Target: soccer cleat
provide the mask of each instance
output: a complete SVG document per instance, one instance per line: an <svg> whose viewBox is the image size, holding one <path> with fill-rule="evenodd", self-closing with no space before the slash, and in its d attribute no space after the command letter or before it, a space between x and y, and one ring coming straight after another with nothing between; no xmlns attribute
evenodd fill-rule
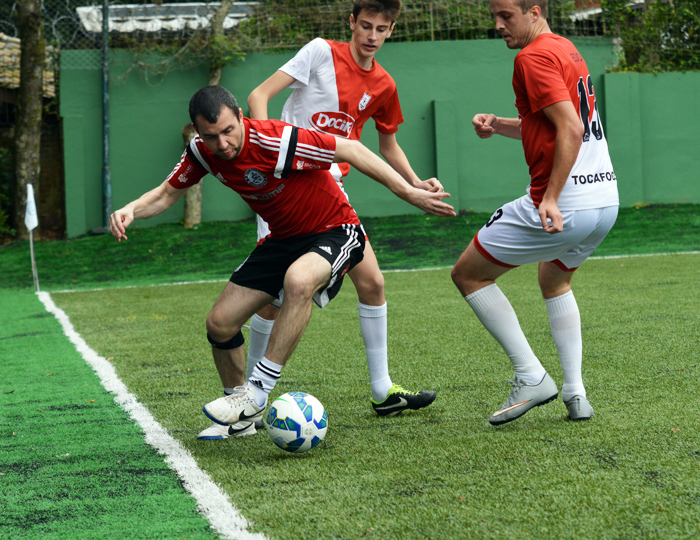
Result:
<svg viewBox="0 0 700 540"><path fill-rule="evenodd" d="M262 419L267 402L267 399L262 406L258 406L255 401L255 391L252 387L246 386L239 386L234 389L234 393L230 395L219 398L207 404L203 408L203 413L213 421L223 426L240 422L254 422Z"/></svg>
<svg viewBox="0 0 700 540"><path fill-rule="evenodd" d="M436 398L436 393L433 391L428 391L410 392L395 383L389 391L386 398L383 402L378 403L371 399L372 407L379 416L394 416L408 409L417 410L425 407L431 404Z"/></svg>
<svg viewBox="0 0 700 540"><path fill-rule="evenodd" d="M257 432L255 422L240 422L232 425L224 425L214 424L208 428L199 433L197 438L200 440L220 440L232 437L239 437L253 435Z"/></svg>
<svg viewBox="0 0 700 540"><path fill-rule="evenodd" d="M588 420L593 416L594 410L585 396L577 395L565 402L568 410L569 418L575 421L583 421Z"/></svg>
<svg viewBox="0 0 700 540"><path fill-rule="evenodd" d="M489 422L493 425L500 425L516 419L523 415L534 407L546 404L557 398L558 394L558 390L555 381L546 373L541 382L537 385L527 385L520 379L515 376L515 381L508 381L512 386L509 396L501 409L496 412L489 418Z"/></svg>

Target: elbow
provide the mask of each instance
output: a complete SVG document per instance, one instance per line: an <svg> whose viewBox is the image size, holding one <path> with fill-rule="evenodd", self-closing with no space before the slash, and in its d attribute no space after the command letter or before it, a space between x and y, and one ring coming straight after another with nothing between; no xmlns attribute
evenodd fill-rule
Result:
<svg viewBox="0 0 700 540"><path fill-rule="evenodd" d="M583 125L579 122L578 122L572 126L572 134L571 136L573 141L577 141L579 148L582 143L583 138L585 131Z"/></svg>
<svg viewBox="0 0 700 540"><path fill-rule="evenodd" d="M247 105L249 110L254 107L253 106L254 102L255 102L257 97L256 92L257 94L257 89L252 92L249 95L247 99Z"/></svg>

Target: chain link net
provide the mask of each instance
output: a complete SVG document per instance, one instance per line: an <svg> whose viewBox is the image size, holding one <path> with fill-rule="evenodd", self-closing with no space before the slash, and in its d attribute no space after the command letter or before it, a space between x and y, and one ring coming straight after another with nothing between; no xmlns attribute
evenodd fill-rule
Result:
<svg viewBox="0 0 700 540"><path fill-rule="evenodd" d="M347 0L295 1L276 0L264 2L234 2L231 13L225 22L226 34L242 52L287 50L298 48L317 36L342 41L349 40L350 34L348 19L353 3ZM153 4L120 2L112 0L110 4L110 44L111 48L159 50L172 55L189 41L197 42L197 34L208 32L208 23L220 4L216 2L186 2ZM488 0L406 1L391 38L393 42L496 38ZM55 65L61 50L83 51L66 57L65 69L100 69L102 5L89 4L84 0L42 0L43 35L51 49L51 58ZM550 3L550 24L555 32L568 36L603 35L604 29L600 21L580 14L600 7L595 0L564 0ZM12 43L1 48L14 51L14 40L19 37L16 2L10 1L0 5L0 43ZM13 65L15 52L6 52L0 55L0 69L4 72ZM196 47L190 47L190 53L195 55Z"/></svg>
<svg viewBox="0 0 700 540"><path fill-rule="evenodd" d="M623 68L640 71L700 69L700 0L550 0L548 20L553 31L566 37L605 36L622 37ZM149 52L158 51L165 60L160 62L163 71L191 66L209 59L209 22L219 6L219 2L137 3L113 0L109 2L110 45L111 49L125 49L140 57L141 67ZM224 45L234 52L226 60L254 51L272 52L297 49L318 36L340 41L350 40L348 17L352 9L351 0L268 0L256 2L234 2L229 15L224 22L226 41ZM63 58L62 68L96 70L101 68L102 28L102 5L88 4L85 0L42 0L42 20L48 55L47 80L51 80L61 51L72 51ZM405 1L390 41L395 42L483 39L497 38L488 0L442 0L434 1ZM18 86L19 38L16 0L0 2L0 89L14 89Z"/></svg>

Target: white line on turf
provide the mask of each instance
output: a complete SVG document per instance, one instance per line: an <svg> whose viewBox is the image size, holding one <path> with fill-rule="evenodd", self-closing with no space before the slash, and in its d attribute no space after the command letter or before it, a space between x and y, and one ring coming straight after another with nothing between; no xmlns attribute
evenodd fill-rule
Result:
<svg viewBox="0 0 700 540"><path fill-rule="evenodd" d="M182 481L184 487L195 499L200 512L211 524L213 529L225 538L233 540L266 540L266 535L250 533L247 529L250 524L239 512L224 493L198 465L190 453L159 424L144 405L142 405L119 378L112 364L92 350L75 330L66 313L55 305L49 293L39 291L38 296L48 312L54 315L62 326L64 333L99 377L103 388L116 395L115 400L135 421L143 429L147 443L166 456L165 460L176 472Z"/></svg>
<svg viewBox="0 0 700 540"><path fill-rule="evenodd" d="M153 287L215 283L220 283L227 282L227 279L216 280L182 281L177 282L145 285L131 285L119 287L80 289L70 289L51 291L54 293L64 293L91 292L109 290L117 290L144 287ZM659 253L600 256L589 257L587 260L601 260L614 259L637 258L679 255L695 255L700 254L700 251L685 251L683 252L677 252ZM413 272L432 271L450 269L454 266L442 266L440 267L434 267L414 269L398 269L382 270L382 273L398 273Z"/></svg>

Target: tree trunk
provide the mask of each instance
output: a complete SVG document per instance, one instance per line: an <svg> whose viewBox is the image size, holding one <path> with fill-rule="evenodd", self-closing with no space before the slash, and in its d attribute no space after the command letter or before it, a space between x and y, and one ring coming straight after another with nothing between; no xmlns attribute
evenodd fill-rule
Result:
<svg viewBox="0 0 700 540"><path fill-rule="evenodd" d="M184 227L190 228L201 223L201 182L187 190L184 199ZM223 23L226 16L230 11L234 0L222 0L219 8L211 20L211 38L215 39L224 35ZM209 80L206 86L212 86L219 85L222 73L222 68L217 65L211 65L209 72ZM190 123L183 130L183 137L186 146L190 141L194 134L194 129ZM188 140L186 132L189 126L191 130L191 134Z"/></svg>
<svg viewBox="0 0 700 540"><path fill-rule="evenodd" d="M184 228L191 228L201 223L201 181L187 190L184 196ZM190 123L183 127L182 131L183 141L186 148L196 133L193 125Z"/></svg>
<svg viewBox="0 0 700 540"><path fill-rule="evenodd" d="M234 0L222 0L219 8L211 20L211 37L214 42L218 38L223 37L224 33L223 23L226 16L230 11ZM217 65L210 66L208 86L212 86L219 85L222 73L222 66Z"/></svg>
<svg viewBox="0 0 700 540"><path fill-rule="evenodd" d="M17 117L14 136L15 146L15 171L16 177L15 220L18 239L29 239L29 233L24 223L28 183L32 183L37 203L40 196L39 182L40 172L40 147L43 101L43 74L45 54L45 44L42 30L41 11L41 0L21 0L17 3L18 11L19 33L21 41L20 72L20 83L17 106ZM38 228L33 236L38 237Z"/></svg>

